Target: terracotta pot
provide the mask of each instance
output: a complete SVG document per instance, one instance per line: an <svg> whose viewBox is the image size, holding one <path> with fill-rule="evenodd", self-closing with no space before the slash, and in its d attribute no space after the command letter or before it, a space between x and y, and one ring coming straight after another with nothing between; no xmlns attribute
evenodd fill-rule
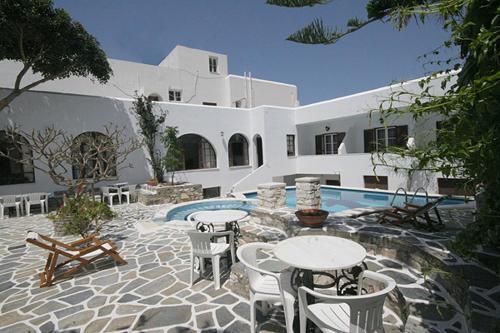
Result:
<svg viewBox="0 0 500 333"><path fill-rule="evenodd" d="M295 215L304 226L314 228L321 227L324 222L328 216L329 212L324 210L318 209L305 209L301 210L295 211Z"/></svg>
<svg viewBox="0 0 500 333"><path fill-rule="evenodd" d="M152 186L156 186L158 185L158 181L153 179L152 180L148 180L147 183L147 185L151 186L154 187Z"/></svg>

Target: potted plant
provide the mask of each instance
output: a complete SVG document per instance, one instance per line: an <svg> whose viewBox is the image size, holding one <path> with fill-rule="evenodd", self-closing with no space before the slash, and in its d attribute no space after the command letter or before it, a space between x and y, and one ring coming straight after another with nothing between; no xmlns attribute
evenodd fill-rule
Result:
<svg viewBox="0 0 500 333"><path fill-rule="evenodd" d="M324 222L328 216L329 212L324 210L318 209L303 209L295 212L295 215L304 226L314 228L321 227Z"/></svg>
<svg viewBox="0 0 500 333"><path fill-rule="evenodd" d="M158 180L156 179L152 179L154 178L151 179L147 181L147 185L153 187L158 185Z"/></svg>
<svg viewBox="0 0 500 333"><path fill-rule="evenodd" d="M115 217L115 213L111 210L109 206L104 203L95 200L86 194L79 194L77 193L75 197L65 199L64 203L55 213L49 214L49 218L53 220L56 233L56 235L68 235L66 234L79 235L82 237L86 237L92 234L98 234L106 223Z"/></svg>

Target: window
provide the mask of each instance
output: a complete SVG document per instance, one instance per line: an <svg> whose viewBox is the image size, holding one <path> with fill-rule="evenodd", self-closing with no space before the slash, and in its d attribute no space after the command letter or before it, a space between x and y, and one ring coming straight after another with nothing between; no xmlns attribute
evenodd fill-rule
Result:
<svg viewBox="0 0 500 333"><path fill-rule="evenodd" d="M169 92L169 101L171 101L180 102L181 100L182 94L181 90L170 89Z"/></svg>
<svg viewBox="0 0 500 333"><path fill-rule="evenodd" d="M398 147L405 148L408 137L408 128L407 124L402 126L383 127L377 128L364 130L364 153L370 153L376 151L380 151L385 149L388 147Z"/></svg>
<svg viewBox="0 0 500 333"><path fill-rule="evenodd" d="M151 94L147 97L149 101L154 102L158 102L162 100L160 96L157 94Z"/></svg>
<svg viewBox="0 0 500 333"><path fill-rule="evenodd" d="M236 102L235 100L234 106L237 108L241 108L242 106L242 100L237 100Z"/></svg>
<svg viewBox="0 0 500 333"><path fill-rule="evenodd" d="M204 138L198 135L194 134L187 134L180 137L179 140L180 145L183 152L183 165L182 170L188 170L210 168L216 168L216 156L215 151L210 143Z"/></svg>
<svg viewBox="0 0 500 333"><path fill-rule="evenodd" d="M5 157L0 157L0 185L4 185L26 183L35 183L34 170L32 163L32 150L27 140L23 137L19 135L13 139L6 135L5 131L0 131L0 149L3 154L10 156L14 159L26 161L28 163L20 163Z"/></svg>
<svg viewBox="0 0 500 333"><path fill-rule="evenodd" d="M332 179L327 179L326 181L326 185L339 186L341 186L341 183L339 178L338 180Z"/></svg>
<svg viewBox="0 0 500 333"><path fill-rule="evenodd" d="M228 143L229 165L230 167L237 166L244 166L249 165L248 140L241 134L234 134L230 139Z"/></svg>
<svg viewBox="0 0 500 333"><path fill-rule="evenodd" d="M220 197L220 187L211 187L209 188L203 188L203 197L204 199L211 198Z"/></svg>
<svg viewBox="0 0 500 333"><path fill-rule="evenodd" d="M217 103L213 102L202 102L202 105L211 106L217 106Z"/></svg>
<svg viewBox="0 0 500 333"><path fill-rule="evenodd" d="M366 176L363 176L364 180L365 188L378 189L382 189L387 190L388 188L388 177L386 176L369 176L365 175Z"/></svg>
<svg viewBox="0 0 500 333"><path fill-rule="evenodd" d="M73 142L73 157L76 162L72 167L73 179L80 179L100 177L116 177L117 173L116 168L116 159L113 152L113 144L107 136L98 132L85 132L76 137Z"/></svg>
<svg viewBox="0 0 500 333"><path fill-rule="evenodd" d="M209 72L212 73L218 73L218 58L216 57L210 56L209 59Z"/></svg>
<svg viewBox="0 0 500 333"><path fill-rule="evenodd" d="M474 195L474 190L471 184L466 179L448 178L437 178L438 186L438 193L445 195Z"/></svg>
<svg viewBox="0 0 500 333"><path fill-rule="evenodd" d="M295 135L287 135L287 156L295 156Z"/></svg>
<svg viewBox="0 0 500 333"><path fill-rule="evenodd" d="M345 137L345 132L336 132L332 133L329 133L316 136L316 155L325 154L338 154L338 149Z"/></svg>

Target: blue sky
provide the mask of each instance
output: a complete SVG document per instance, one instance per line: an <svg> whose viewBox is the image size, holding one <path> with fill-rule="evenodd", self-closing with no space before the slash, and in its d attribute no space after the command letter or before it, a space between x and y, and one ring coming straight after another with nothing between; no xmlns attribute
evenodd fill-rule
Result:
<svg viewBox="0 0 500 333"><path fill-rule="evenodd" d="M64 8L92 34L99 40L108 57L157 65L177 44L227 54L230 73L242 75L247 70L255 77L298 85L301 105L350 94L387 85L395 81L416 78L430 72L417 57L438 47L448 36L439 23L429 21L424 25L412 22L406 30L399 32L388 24L374 23L333 45L306 45L294 43L285 40L288 35L307 24L316 17L322 17L327 24L343 26L349 17L365 18L364 1L337 0L327 5L308 8L292 9L266 5L264 0L55 0L56 6Z"/></svg>

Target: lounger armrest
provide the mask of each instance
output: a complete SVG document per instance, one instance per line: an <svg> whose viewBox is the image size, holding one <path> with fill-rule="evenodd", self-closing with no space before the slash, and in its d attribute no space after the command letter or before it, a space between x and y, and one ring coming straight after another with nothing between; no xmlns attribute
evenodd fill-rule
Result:
<svg viewBox="0 0 500 333"><path fill-rule="evenodd" d="M102 248L102 245L106 244L110 244L114 249L114 247L111 240L105 240L107 241L103 241L90 246L79 250L80 255L84 255L88 253L92 252L99 249L103 249L107 251L106 249Z"/></svg>
<svg viewBox="0 0 500 333"><path fill-rule="evenodd" d="M418 205L406 202L405 205L406 206L416 208L420 208L423 206L419 205Z"/></svg>
<svg viewBox="0 0 500 333"><path fill-rule="evenodd" d="M91 242L95 240L96 238L96 234L93 234L89 236L80 240L79 240L69 243L69 245L73 246L77 246Z"/></svg>

